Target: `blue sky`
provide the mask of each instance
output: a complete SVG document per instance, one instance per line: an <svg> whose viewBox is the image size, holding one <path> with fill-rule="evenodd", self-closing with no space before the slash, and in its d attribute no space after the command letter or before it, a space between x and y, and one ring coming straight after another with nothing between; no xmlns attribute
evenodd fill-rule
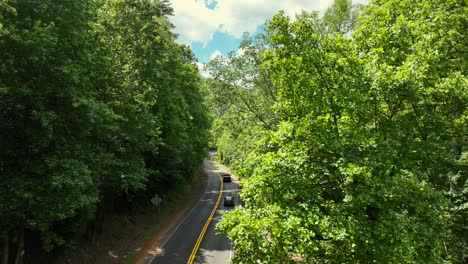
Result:
<svg viewBox="0 0 468 264"><path fill-rule="evenodd" d="M284 10L286 14L292 17L297 13L303 10L308 11L317 11L322 12L332 4L333 0L170 0L174 9L174 16L170 18L171 22L175 25L174 31L178 36L177 42L189 45L198 59L200 64L205 64L212 58L218 54L225 55L230 51L236 52L244 32L255 33L264 23L268 19L280 10ZM353 0L353 3L366 3L370 0Z"/></svg>
<svg viewBox="0 0 468 264"><path fill-rule="evenodd" d="M200 42L192 42L191 48L194 53L197 57L199 61L203 63L207 63L212 55L216 54L215 51L219 51L221 54L226 55L229 51L233 51L237 50L241 39L232 36L227 33L221 32L216 31L213 36L213 39L206 45Z"/></svg>

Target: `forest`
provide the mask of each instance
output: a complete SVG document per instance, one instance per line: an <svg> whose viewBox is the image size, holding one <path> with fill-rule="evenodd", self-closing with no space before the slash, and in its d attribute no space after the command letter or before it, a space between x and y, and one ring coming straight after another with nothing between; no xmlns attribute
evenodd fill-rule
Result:
<svg viewBox="0 0 468 264"><path fill-rule="evenodd" d="M190 49L175 42L176 37L168 20L173 11L168 1L134 0L0 0L0 238L1 263L38 263L27 259L31 250L40 247L45 252L54 252L75 247L82 240L92 241L106 223L107 216L118 212L142 210L150 206L150 199L156 194L163 198L177 186L188 182L207 154L210 120L201 93L202 81L195 65L195 59Z"/></svg>
<svg viewBox="0 0 468 264"><path fill-rule="evenodd" d="M207 67L210 77L202 78L196 65L197 59L188 46L179 44L168 17L175 13L168 0L0 0L0 264L33 263L30 250L40 248L41 254L56 256L71 250L84 241L94 243L110 215L147 210L153 196L166 197L181 186L190 184L210 148L216 148L219 162L229 167L243 182L242 205L224 214L216 229L234 243L233 263L468 263L468 107L467 53L468 11L466 0L372 0L368 5L354 5L351 0L337 0L323 13L307 10L291 18L281 11L268 20L259 34L245 35L238 51L211 60Z"/></svg>
<svg viewBox="0 0 468 264"><path fill-rule="evenodd" d="M262 34L246 35L239 52L214 59L209 66L212 77L207 100L214 118L212 132L221 162L229 165L242 179L244 187L240 195L245 204L225 214L216 229L233 240L235 252L233 263L468 263L468 109L467 53L468 11L465 0L375 0L364 6L354 5L348 0L335 0L332 6L322 15L317 12L304 12L293 19L280 12L267 21Z"/></svg>

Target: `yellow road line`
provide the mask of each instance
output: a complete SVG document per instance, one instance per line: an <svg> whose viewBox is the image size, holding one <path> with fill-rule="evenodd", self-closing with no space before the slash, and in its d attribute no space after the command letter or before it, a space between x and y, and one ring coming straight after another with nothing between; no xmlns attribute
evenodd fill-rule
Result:
<svg viewBox="0 0 468 264"><path fill-rule="evenodd" d="M223 181L219 173L215 172L218 176L220 180L220 188L218 197L213 209L204 226L196 242L189 258L187 262L187 264L192 264L196 256L196 254L198 250L208 227L216 211L220 201L222 195L223 187Z"/></svg>

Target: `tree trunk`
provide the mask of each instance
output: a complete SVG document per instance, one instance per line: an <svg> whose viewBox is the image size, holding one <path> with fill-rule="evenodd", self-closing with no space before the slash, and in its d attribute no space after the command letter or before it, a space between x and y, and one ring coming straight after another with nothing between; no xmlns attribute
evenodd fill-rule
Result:
<svg viewBox="0 0 468 264"><path fill-rule="evenodd" d="M9 258L9 244L10 246L9 235L7 231L6 233L3 237L3 241L2 256L2 264L8 264Z"/></svg>
<svg viewBox="0 0 468 264"><path fill-rule="evenodd" d="M18 248L15 261L15 264L23 264L24 250L24 228L22 228L19 230L18 237Z"/></svg>

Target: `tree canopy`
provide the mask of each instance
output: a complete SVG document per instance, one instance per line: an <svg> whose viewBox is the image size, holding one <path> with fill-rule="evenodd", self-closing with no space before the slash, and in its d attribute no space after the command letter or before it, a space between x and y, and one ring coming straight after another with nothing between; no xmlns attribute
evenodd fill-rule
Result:
<svg viewBox="0 0 468 264"><path fill-rule="evenodd" d="M235 167L246 183L241 195L245 205L225 214L217 229L234 241L235 252L233 263L444 263L463 263L467 256L467 164L467 117L468 89L466 75L466 3L462 1L374 1L365 7L352 6L350 2L337 0L323 17L316 13L302 13L292 20L281 12L268 21L260 42L254 44L260 52L255 55L258 71L264 72L275 91L273 104L262 105L263 110L279 118L273 127L254 134L249 146L244 147L246 155L239 158ZM233 90L233 81L214 72L214 90L220 81L227 93ZM241 127L230 121L233 125L226 128L232 134L255 129L255 125ZM222 70L242 69L232 58ZM239 90L254 95L259 86L244 86ZM220 115L220 123L229 121L233 116ZM251 116L241 124L255 124L255 117ZM231 144L245 146L235 138ZM222 145L224 137L217 140Z"/></svg>
<svg viewBox="0 0 468 264"><path fill-rule="evenodd" d="M85 236L81 227L91 221L100 225L100 216L124 207L145 206L155 194L164 195L172 188L189 181L201 163L207 152L209 118L200 91L201 79L195 66L195 58L187 47L177 44L168 18L173 12L168 1L140 0L136 1L114 0L8 0L0 2L0 217L0 235L4 242L3 263L8 263L8 254L16 248L21 252L26 234L40 233L43 249L50 250L57 246L73 245L75 238ZM22 253L17 253L16 260L21 262Z"/></svg>

